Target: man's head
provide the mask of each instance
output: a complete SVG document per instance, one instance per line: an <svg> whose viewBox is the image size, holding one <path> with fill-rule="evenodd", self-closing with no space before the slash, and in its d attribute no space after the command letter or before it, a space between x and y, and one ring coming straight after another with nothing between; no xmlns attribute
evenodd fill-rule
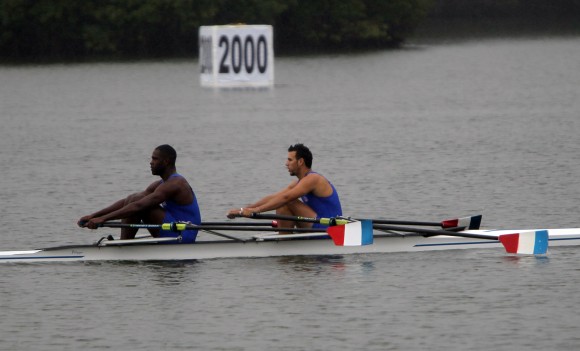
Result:
<svg viewBox="0 0 580 351"><path fill-rule="evenodd" d="M296 160L303 159L304 163L307 168L311 168L312 164L312 161L313 157L311 152L308 147L300 143L298 144L292 145L288 148L288 152L296 152Z"/></svg>
<svg viewBox="0 0 580 351"><path fill-rule="evenodd" d="M171 146L167 144L157 146L156 150L159 150L161 156L169 162L169 165L175 165L177 156L176 154L176 150Z"/></svg>
<svg viewBox="0 0 580 351"><path fill-rule="evenodd" d="M162 175L169 168L174 168L176 160L176 152L174 148L169 145L165 144L159 146L155 148L152 154L150 163L151 169L153 175Z"/></svg>
<svg viewBox="0 0 580 351"><path fill-rule="evenodd" d="M297 144L289 147L288 152L288 157L286 162L286 166L291 176L296 176L301 177L307 170L311 168L312 160L312 155L310 151L307 147L302 144Z"/></svg>

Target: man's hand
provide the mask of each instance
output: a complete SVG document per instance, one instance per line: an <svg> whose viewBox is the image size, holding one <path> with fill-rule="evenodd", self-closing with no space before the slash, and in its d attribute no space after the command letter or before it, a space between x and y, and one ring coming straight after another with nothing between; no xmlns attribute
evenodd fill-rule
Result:
<svg viewBox="0 0 580 351"><path fill-rule="evenodd" d="M232 219L236 218L237 217L241 217L243 212L243 208L238 208L240 209L230 209L227 214L227 218Z"/></svg>
<svg viewBox="0 0 580 351"><path fill-rule="evenodd" d="M101 226L101 224L105 222L105 220L101 217L90 218L89 216L85 216L80 219L77 224L81 227L86 227L90 229L96 229Z"/></svg>
<svg viewBox="0 0 580 351"><path fill-rule="evenodd" d="M231 219L238 217L246 217L251 218L253 213L257 213L259 209L255 208L241 208L237 209L232 209L227 213L227 217Z"/></svg>
<svg viewBox="0 0 580 351"><path fill-rule="evenodd" d="M86 226L88 222L91 218L91 216L89 215L87 215L82 217L77 221L77 225L82 228L82 227L86 227Z"/></svg>

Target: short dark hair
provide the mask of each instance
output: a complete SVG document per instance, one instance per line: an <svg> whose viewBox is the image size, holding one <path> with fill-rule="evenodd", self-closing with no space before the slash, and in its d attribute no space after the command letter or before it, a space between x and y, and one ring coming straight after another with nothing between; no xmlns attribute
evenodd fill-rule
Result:
<svg viewBox="0 0 580 351"><path fill-rule="evenodd" d="M159 146L155 149L157 150L161 153L163 157L169 160L170 164L175 165L177 154L176 155L176 150L171 146L167 144L164 144Z"/></svg>
<svg viewBox="0 0 580 351"><path fill-rule="evenodd" d="M301 159L300 158L304 159L304 160L306 167L311 168L312 164L313 157L311 152L308 147L300 143L297 144L293 145L292 145L288 148L288 152L290 152L295 151L297 159Z"/></svg>

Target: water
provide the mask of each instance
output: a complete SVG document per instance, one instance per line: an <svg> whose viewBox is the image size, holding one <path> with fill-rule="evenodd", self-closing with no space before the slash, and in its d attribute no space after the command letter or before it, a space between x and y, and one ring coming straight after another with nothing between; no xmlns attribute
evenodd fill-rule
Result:
<svg viewBox="0 0 580 351"><path fill-rule="evenodd" d="M3 228L2 250L88 243L106 233L76 229L75 220L155 181L147 165L153 147L167 142L178 150L178 169L195 186L205 220L223 220L227 209L244 205L291 182L284 167L287 146L304 141L314 152L314 169L328 176L339 189L347 216L428 220L483 213L485 227L578 227L577 206L580 201L580 147L577 136L580 129L580 36L560 36L418 41L402 50L276 59L276 88L264 91L220 91L200 89L196 61L81 64L0 67L0 100L2 128L0 132L0 200L5 204L0 222ZM547 258L509 257L497 250L260 259L232 259L174 263L14 264L0 266L0 349L55 350L101 349L298 350L361 349L370 350L433 349L574 349L580 347L577 287L579 283L577 248L553 248Z"/></svg>

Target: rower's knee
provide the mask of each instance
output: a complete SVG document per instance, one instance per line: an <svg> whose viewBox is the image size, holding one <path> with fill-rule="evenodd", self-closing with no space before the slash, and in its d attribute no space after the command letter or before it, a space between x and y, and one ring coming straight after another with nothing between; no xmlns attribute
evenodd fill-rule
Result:
<svg viewBox="0 0 580 351"><path fill-rule="evenodd" d="M286 205L283 206L276 209L276 214L281 215L293 215L292 210L291 212L290 208Z"/></svg>
<svg viewBox="0 0 580 351"><path fill-rule="evenodd" d="M141 193L135 193L126 197L125 200L124 205L126 205L137 201L143 198L145 196Z"/></svg>

